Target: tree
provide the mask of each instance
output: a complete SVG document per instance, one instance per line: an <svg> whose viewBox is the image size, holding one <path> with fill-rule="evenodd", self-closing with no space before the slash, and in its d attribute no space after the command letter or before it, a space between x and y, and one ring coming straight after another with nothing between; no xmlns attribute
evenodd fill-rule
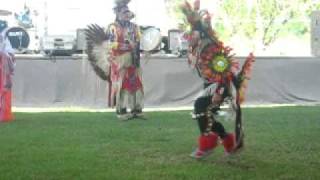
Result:
<svg viewBox="0 0 320 180"><path fill-rule="evenodd" d="M222 39L232 38L236 36L242 36L253 41L253 43L257 49L264 49L269 46L282 35L293 34L298 35L302 35L310 32L310 28L309 17L312 11L316 10L320 10L320 0L297 0L293 1L289 0L218 0L212 1L212 5L219 6L214 14L213 20L212 24ZM181 15L177 10L177 5L183 3L183 0L164 0L167 5L169 14L181 19Z"/></svg>

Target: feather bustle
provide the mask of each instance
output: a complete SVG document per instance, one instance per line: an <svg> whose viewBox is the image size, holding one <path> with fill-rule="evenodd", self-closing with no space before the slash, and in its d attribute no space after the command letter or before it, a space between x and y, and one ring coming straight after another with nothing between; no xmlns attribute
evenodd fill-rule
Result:
<svg viewBox="0 0 320 180"><path fill-rule="evenodd" d="M88 59L95 72L100 78L104 80L110 80L109 73L108 50L107 43L106 45L107 35L103 28L96 24L87 25L89 26L85 30L87 44L87 48L86 52L88 56Z"/></svg>

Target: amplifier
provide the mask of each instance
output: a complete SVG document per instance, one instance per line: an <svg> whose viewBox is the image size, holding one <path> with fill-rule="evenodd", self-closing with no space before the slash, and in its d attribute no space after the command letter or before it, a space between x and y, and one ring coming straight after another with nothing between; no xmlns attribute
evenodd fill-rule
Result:
<svg viewBox="0 0 320 180"><path fill-rule="evenodd" d="M169 50L172 52L170 53L182 55L186 53L188 48L188 41L184 38L183 37L183 32L179 30L177 30L173 29L168 31L168 42Z"/></svg>
<svg viewBox="0 0 320 180"><path fill-rule="evenodd" d="M43 38L41 44L41 48L44 53L48 55L53 55L57 56L61 55L72 55L72 54L74 50L75 43L75 39L74 36L70 35L51 35Z"/></svg>
<svg viewBox="0 0 320 180"><path fill-rule="evenodd" d="M82 51L86 50L87 46L86 48L87 44L86 39L85 29L77 29L76 34L76 50L78 51Z"/></svg>

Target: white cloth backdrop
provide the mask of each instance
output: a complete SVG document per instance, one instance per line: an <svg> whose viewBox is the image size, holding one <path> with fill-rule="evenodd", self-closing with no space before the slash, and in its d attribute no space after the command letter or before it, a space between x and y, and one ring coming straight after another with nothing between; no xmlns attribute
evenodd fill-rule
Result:
<svg viewBox="0 0 320 180"><path fill-rule="evenodd" d="M96 76L85 58L59 57L51 59L40 57L18 56L13 88L14 92L13 99L13 105L17 107L66 107L71 106L91 108L105 108L107 104L107 85ZM306 57L258 57L254 65L253 77L249 84L247 95L246 105L280 104L320 104L320 58ZM153 57L145 64L145 59L142 59L145 96L145 107L169 107L192 106L194 99L202 87L202 82L195 72L189 68L185 58L171 58ZM242 63L244 58L239 58Z"/></svg>

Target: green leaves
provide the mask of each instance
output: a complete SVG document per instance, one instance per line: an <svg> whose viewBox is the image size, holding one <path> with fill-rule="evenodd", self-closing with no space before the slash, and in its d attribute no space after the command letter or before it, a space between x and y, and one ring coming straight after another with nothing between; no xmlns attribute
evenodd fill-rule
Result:
<svg viewBox="0 0 320 180"><path fill-rule="evenodd" d="M298 36L302 36L309 32L310 17L311 11L320 10L320 0L297 0L293 1L289 0L231 0L215 1L201 0L201 9L208 9L215 6L216 12L209 12L214 14L212 20L212 24L222 40L228 40L235 37L244 37L251 40L251 43L255 44L259 43L261 47L266 47L270 45L279 38L290 35ZM176 8L185 1L183 0L164 0L168 8L169 15L177 19L177 23L184 23L183 14ZM203 4L210 4L204 7ZM194 2L188 1L192 4Z"/></svg>

